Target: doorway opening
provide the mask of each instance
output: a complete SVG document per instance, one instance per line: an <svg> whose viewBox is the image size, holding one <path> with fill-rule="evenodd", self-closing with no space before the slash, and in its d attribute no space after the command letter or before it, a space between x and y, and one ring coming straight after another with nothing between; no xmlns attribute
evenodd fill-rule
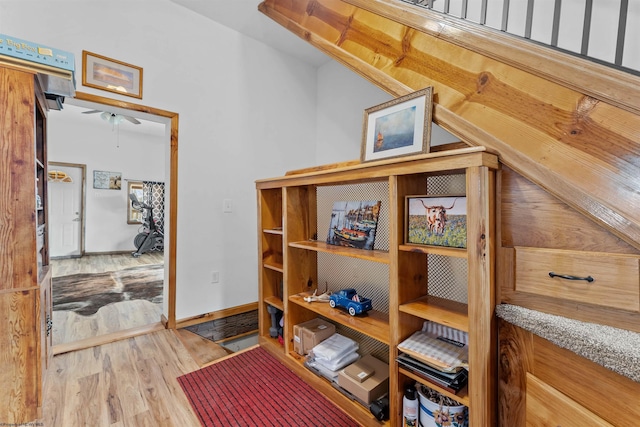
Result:
<svg viewBox="0 0 640 427"><path fill-rule="evenodd" d="M48 213L50 252L52 258L68 258L81 257L84 252L84 221L85 215L84 210L86 171L86 165L74 163L56 162L48 162L49 181L48 186L48 196L50 209Z"/></svg>
<svg viewBox="0 0 640 427"><path fill-rule="evenodd" d="M118 186L118 192L106 190L96 184L99 180L94 175L100 168L97 163L84 168L81 181L87 183L82 186L81 192L73 193L84 203L79 207L75 204L72 208L68 203L75 202L67 197L67 210L70 214L69 218L58 219L54 216L49 221L68 221L67 227L56 227L56 232L50 231L51 240L57 239L59 243L71 244L71 247L59 246L53 253L54 263L58 259L65 262L73 262L74 258L92 256L106 256L110 261L118 256L129 257L138 264L159 264L162 268L161 294L162 306L154 323L117 332L115 337L113 333L102 336L96 336L60 346L53 346L54 354L69 351L71 345L75 349L87 347L135 335L162 327L175 328L175 258L176 248L175 241L177 196L178 114L146 106L79 92L75 98L66 100L67 105L87 111L97 110L139 119L139 122L151 122L162 125L161 145L156 148L163 153L162 161L163 179L166 183L164 207L164 252L144 254L141 260L135 260L131 255L131 249L136 232L132 231L130 236L121 238L119 244L127 249L102 255L99 245L87 243L85 232L87 212L86 197L89 191L96 206L100 206L116 194L121 198L123 193L127 191L127 180L137 181L147 178L143 172L138 177L130 169L127 176L120 176L123 190ZM75 174L80 165L69 162L62 163L66 154L49 149L50 170L61 169L62 173ZM120 129L112 121L105 120L99 125L112 126L113 142L118 150L121 144ZM53 190L53 197L65 197L56 193L72 192L71 187L60 187ZM49 114L49 125L54 124L56 111ZM109 228L99 231L99 227L93 226L92 232L109 233ZM126 265L130 260L123 258L117 264ZM122 216L122 222L127 226L129 216ZM103 114L97 114L92 117L99 120ZM89 236L89 242L95 242L95 236ZM128 225L128 227L137 229L137 225ZM49 139L50 146L56 142Z"/></svg>

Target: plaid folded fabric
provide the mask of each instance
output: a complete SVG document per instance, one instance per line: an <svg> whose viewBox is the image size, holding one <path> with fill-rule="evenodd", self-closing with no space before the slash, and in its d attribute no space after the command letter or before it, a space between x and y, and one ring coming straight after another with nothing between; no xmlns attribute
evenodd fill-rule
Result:
<svg viewBox="0 0 640 427"><path fill-rule="evenodd" d="M443 339L431 336L429 332L419 331L398 345L398 349L414 357L435 368L444 372L452 372L468 366L468 345L464 344L453 344L451 339L447 338Z"/></svg>
<svg viewBox="0 0 640 427"><path fill-rule="evenodd" d="M468 333L436 322L430 321L425 321L423 325L422 331L426 333L433 338L443 337L460 343L468 345Z"/></svg>

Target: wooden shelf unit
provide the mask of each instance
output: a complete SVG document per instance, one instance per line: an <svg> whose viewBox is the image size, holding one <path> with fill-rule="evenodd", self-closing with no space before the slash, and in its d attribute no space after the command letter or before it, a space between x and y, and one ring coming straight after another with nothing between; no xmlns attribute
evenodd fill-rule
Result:
<svg viewBox="0 0 640 427"><path fill-rule="evenodd" d="M426 319L468 332L470 337L468 387L457 395L434 386L439 391L469 406L470 426L496 425L497 379L497 329L494 315L495 301L494 266L495 172L499 167L498 158L480 146L427 154L413 157L303 171L276 178L257 181L260 267L260 307L265 313L267 305L282 307L284 318L284 348L269 336L270 317L264 313L260 317L260 343L363 425L380 426L379 422L361 405L348 399L326 380L317 376L304 367L302 357L293 352L293 326L318 316L387 345L390 374L390 420L383 425L401 426L403 388L409 383L418 380L419 376L399 367L395 361L398 355L397 345L421 328ZM318 210L316 194L319 187L337 185L356 185L366 182L388 182L388 199L383 201L382 208L388 211L389 251L367 251L329 245L317 239L327 230L316 230ZM467 249L404 244L405 198L410 195L426 194L427 178L453 175L463 177L467 200ZM388 311L373 311L364 316L351 317L343 311L321 303L308 303L302 299L318 286L319 254L357 259L366 262L388 265ZM466 290L469 301L462 303L428 294L429 260L432 255L467 260ZM282 290L274 284L272 256L282 256ZM264 237L282 226L282 240L275 241Z"/></svg>
<svg viewBox="0 0 640 427"><path fill-rule="evenodd" d="M52 307L51 290L51 271L49 267L47 193L47 104L35 72L0 64L0 110L5 121L0 124L0 152L4 154L0 171L0 210L3 216L0 226L0 311L3 317L0 327L0 357L3 361L1 377L4 391L0 396L0 412L3 422L16 425L34 422L41 417L43 382L52 357L51 320Z"/></svg>
<svg viewBox="0 0 640 427"><path fill-rule="evenodd" d="M270 336L271 320L270 308L274 308L284 313L284 306L282 289L283 277L283 240L282 191L278 188L258 191L258 231L261 237L258 245L259 249L260 268L259 277L260 284L259 291L259 335L268 340L266 346L279 346L278 341Z"/></svg>

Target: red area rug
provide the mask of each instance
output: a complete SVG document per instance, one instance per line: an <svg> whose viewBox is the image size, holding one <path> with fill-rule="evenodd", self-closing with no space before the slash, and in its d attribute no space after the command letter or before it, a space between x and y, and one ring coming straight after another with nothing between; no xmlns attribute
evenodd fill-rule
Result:
<svg viewBox="0 0 640 427"><path fill-rule="evenodd" d="M179 382L204 427L215 426L298 426L337 427L358 426L358 424L322 395L303 381L268 352L260 347L257 347L194 372L178 377Z"/></svg>

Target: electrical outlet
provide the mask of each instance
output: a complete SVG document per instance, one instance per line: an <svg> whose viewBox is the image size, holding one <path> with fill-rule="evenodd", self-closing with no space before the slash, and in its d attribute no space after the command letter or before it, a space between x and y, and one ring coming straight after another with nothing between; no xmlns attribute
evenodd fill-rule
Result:
<svg viewBox="0 0 640 427"><path fill-rule="evenodd" d="M223 212L226 213L230 213L233 211L232 200L230 199L224 199L223 202Z"/></svg>
<svg viewBox="0 0 640 427"><path fill-rule="evenodd" d="M217 271L213 271L211 275L211 282L212 284L219 283L219 272Z"/></svg>

